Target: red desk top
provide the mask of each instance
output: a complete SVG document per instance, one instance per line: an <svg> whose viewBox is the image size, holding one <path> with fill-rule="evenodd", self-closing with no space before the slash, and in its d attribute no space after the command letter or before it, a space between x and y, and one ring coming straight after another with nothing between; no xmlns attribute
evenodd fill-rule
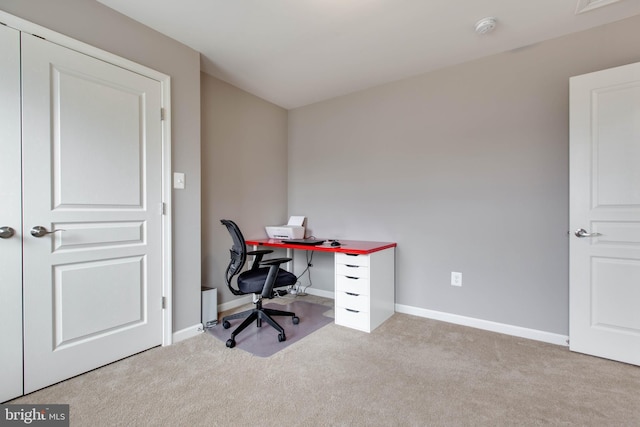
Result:
<svg viewBox="0 0 640 427"><path fill-rule="evenodd" d="M370 254L382 250L398 246L395 242L379 242L365 241L339 240L342 246L318 245L305 245L284 243L280 240L276 239L252 239L245 242L247 245L256 246L264 246L278 248L282 248L319 251L337 253Z"/></svg>

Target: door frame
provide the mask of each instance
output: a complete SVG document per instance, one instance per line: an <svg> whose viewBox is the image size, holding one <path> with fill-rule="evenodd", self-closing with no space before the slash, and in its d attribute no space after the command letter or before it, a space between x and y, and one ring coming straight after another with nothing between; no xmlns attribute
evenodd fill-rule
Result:
<svg viewBox="0 0 640 427"><path fill-rule="evenodd" d="M161 104L163 117L162 124L162 206L158 206L158 210L162 215L162 286L163 304L162 323L163 327L162 336L162 346L171 345L173 340L172 310L173 280L172 210L172 189L171 168L172 162L171 121L170 76L98 48L12 15L0 10L0 22L14 29L43 38L48 41L134 72L157 81L161 84Z"/></svg>

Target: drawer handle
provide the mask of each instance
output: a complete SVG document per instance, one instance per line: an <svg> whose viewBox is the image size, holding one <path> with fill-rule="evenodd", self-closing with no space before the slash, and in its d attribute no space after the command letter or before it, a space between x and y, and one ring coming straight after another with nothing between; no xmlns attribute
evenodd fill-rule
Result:
<svg viewBox="0 0 640 427"><path fill-rule="evenodd" d="M356 257L354 256L359 256L359 254L357 254L346 253L344 254L348 256L352 256Z"/></svg>
<svg viewBox="0 0 640 427"><path fill-rule="evenodd" d="M359 296L359 294L348 292L346 292L347 295L354 296Z"/></svg>
<svg viewBox="0 0 640 427"><path fill-rule="evenodd" d="M347 264L344 266L351 268L357 268L360 266L356 265L351 265Z"/></svg>
<svg viewBox="0 0 640 427"><path fill-rule="evenodd" d="M346 278L354 280L358 280L359 279L358 277L350 276L345 276Z"/></svg>
<svg viewBox="0 0 640 427"><path fill-rule="evenodd" d="M353 313L359 313L360 311L352 309L347 308L344 310L346 310Z"/></svg>

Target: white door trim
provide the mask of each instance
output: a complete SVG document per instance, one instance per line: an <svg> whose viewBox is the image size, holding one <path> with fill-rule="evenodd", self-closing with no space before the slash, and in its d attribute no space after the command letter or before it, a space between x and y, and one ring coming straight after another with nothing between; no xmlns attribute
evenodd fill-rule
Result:
<svg viewBox="0 0 640 427"><path fill-rule="evenodd" d="M172 151L171 138L171 122L170 77L155 70L74 39L0 10L0 22L17 30L41 37L51 42L121 67L137 73L157 81L161 84L162 98L161 104L164 112L164 118L162 125L162 198L164 206L158 208L163 210L162 258L163 268L162 274L164 303L163 318L163 346L172 344L173 337L172 312L173 267L172 240L172 191L171 168L172 162L171 155Z"/></svg>
<svg viewBox="0 0 640 427"><path fill-rule="evenodd" d="M23 383L23 316L22 303L23 299L22 256L22 201L21 162L21 111L20 76L20 32L12 28L0 26L0 94L0 129L2 129L2 153L0 157L0 227L10 227L15 231L13 236L0 239L0 335L2 339L0 350L0 402L4 402L24 394Z"/></svg>

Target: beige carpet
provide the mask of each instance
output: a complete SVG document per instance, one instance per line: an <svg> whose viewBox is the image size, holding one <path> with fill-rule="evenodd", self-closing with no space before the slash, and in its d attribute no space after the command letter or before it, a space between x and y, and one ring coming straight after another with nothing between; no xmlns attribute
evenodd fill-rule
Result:
<svg viewBox="0 0 640 427"><path fill-rule="evenodd" d="M368 334L330 324L269 358L259 358L237 349L227 349L224 343L206 334L163 348L156 348L16 400L10 403L70 403L71 426L476 426L578 425L583 426L640 426L640 368L569 352L566 348L396 313L373 333Z"/></svg>

